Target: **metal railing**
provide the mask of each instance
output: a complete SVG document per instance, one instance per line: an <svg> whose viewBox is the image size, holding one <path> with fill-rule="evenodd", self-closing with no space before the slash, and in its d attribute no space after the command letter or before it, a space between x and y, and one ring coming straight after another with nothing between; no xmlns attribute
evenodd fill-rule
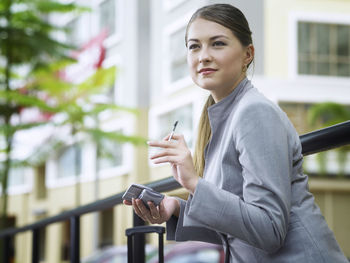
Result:
<svg viewBox="0 0 350 263"><path fill-rule="evenodd" d="M50 224L70 220L70 263L80 263L80 217L85 214L100 211L121 204L123 192L107 198L88 204L36 222L22 227L5 229L0 234L0 238L4 241L2 262L6 263L10 263L10 257L9 253L10 243L16 234L27 231L32 231L32 263L39 263L39 251L40 237L39 233L40 229L45 227ZM303 155L307 155L331 149L345 145L350 144L350 120L336 125L319 130L300 136L302 147L302 151ZM181 187L172 176L164 179L157 180L146 185L159 192L165 192L177 189ZM134 214L134 225L142 225L143 221ZM144 238L140 236L137 242L142 248L144 242Z"/></svg>

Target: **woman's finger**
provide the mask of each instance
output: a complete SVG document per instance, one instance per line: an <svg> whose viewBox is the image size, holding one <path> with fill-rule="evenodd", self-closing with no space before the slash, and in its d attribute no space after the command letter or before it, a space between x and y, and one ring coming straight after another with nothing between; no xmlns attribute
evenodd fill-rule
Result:
<svg viewBox="0 0 350 263"><path fill-rule="evenodd" d="M147 144L152 147L169 148L174 147L176 144L176 142L168 141L148 141Z"/></svg>
<svg viewBox="0 0 350 263"><path fill-rule="evenodd" d="M150 211L144 204L142 200L138 199L136 200L135 200L139 210L143 217L145 218L152 223L153 218L152 217Z"/></svg>
<svg viewBox="0 0 350 263"><path fill-rule="evenodd" d="M158 152L155 154L151 156L150 157L151 160L154 159L165 156L173 156L179 153L177 152L179 151L177 151L173 149L168 149Z"/></svg>
<svg viewBox="0 0 350 263"><path fill-rule="evenodd" d="M181 140L183 140L181 139L185 137L181 134L174 133L171 138L173 140L177 140L175 141ZM171 135L172 134L168 134L163 140L164 140L168 141Z"/></svg>
<svg viewBox="0 0 350 263"><path fill-rule="evenodd" d="M126 205L131 206L132 204L133 203L127 200L123 200L123 204Z"/></svg>
<svg viewBox="0 0 350 263"><path fill-rule="evenodd" d="M132 201L133 207L136 214L145 221L147 221L147 217L144 214L140 208L140 204L137 202L139 201L143 202L140 200L135 200L133 197Z"/></svg>
<svg viewBox="0 0 350 263"><path fill-rule="evenodd" d="M152 217L152 219L157 220L161 219L160 218L160 214L157 208L154 204L153 202L148 202L148 205L150 209L150 213Z"/></svg>
<svg viewBox="0 0 350 263"><path fill-rule="evenodd" d="M165 212L165 210L164 199L160 202L159 206L158 211L159 209L159 214L161 214Z"/></svg>
<svg viewBox="0 0 350 263"><path fill-rule="evenodd" d="M174 156L164 156L166 157L162 157L155 159L152 160L154 164L168 163L175 164L178 162L178 158L177 158Z"/></svg>

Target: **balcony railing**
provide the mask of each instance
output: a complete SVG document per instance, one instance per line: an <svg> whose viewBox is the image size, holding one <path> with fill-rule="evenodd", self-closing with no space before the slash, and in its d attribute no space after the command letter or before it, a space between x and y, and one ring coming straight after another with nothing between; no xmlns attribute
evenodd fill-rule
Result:
<svg viewBox="0 0 350 263"><path fill-rule="evenodd" d="M10 263L10 243L16 234L27 231L32 231L32 263L39 263L39 248L40 240L39 230L49 225L55 223L70 220L70 228L71 238L70 243L70 263L80 263L80 217L85 214L100 211L121 204L123 192L107 198L67 211L57 215L40 220L35 223L20 227L6 229L0 232L0 237L4 242L2 263ZM302 152L304 156L350 144L350 120L336 125L319 130L300 136L302 147ZM181 187L172 177L170 177L152 182L146 185L160 192L165 192L177 189ZM134 225L141 225L143 222L134 215ZM144 242L141 237L139 241L135 242Z"/></svg>

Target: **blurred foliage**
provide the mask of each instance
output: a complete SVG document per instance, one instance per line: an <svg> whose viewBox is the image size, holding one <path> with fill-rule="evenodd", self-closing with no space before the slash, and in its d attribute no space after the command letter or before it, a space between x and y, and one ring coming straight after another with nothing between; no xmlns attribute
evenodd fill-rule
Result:
<svg viewBox="0 0 350 263"><path fill-rule="evenodd" d="M312 105L308 112L308 121L311 126L318 129L323 128L337 124L343 122L350 120L350 108L344 105L332 102L326 102L322 103ZM350 151L350 146L343 146L336 149L337 159L338 165L339 167L338 176L345 176L345 170L347 155ZM325 176L327 173L327 152L321 152L316 155L318 166L320 176Z"/></svg>
<svg viewBox="0 0 350 263"><path fill-rule="evenodd" d="M70 127L72 136L81 133L91 134L90 138L97 141L104 137L117 141L139 144L146 144L144 139L137 137L110 133L101 131L97 125L90 128L87 124L86 118L98 118L99 114L105 111L127 111L133 114L137 113L135 110L117 106L112 103L95 103L92 96L106 92L114 83L116 74L116 68L99 69L91 76L81 83L76 84L65 81L60 76L59 72L76 61L70 57L73 46L57 40L54 36L58 33L68 33L68 29L50 22L49 17L53 15L57 16L68 13L78 15L90 9L60 1L43 0L1 0L0 5L0 152L1 208L0 212L2 216L0 229L6 225L7 203L7 194L8 180L10 169L21 165L35 165L44 161L53 150L57 150L65 144L64 140L54 136L39 149L37 154L26 160L15 160L11 158L14 145L14 137L17 132L47 125ZM26 109L36 109L46 116L43 120L27 122L22 122L21 113Z"/></svg>

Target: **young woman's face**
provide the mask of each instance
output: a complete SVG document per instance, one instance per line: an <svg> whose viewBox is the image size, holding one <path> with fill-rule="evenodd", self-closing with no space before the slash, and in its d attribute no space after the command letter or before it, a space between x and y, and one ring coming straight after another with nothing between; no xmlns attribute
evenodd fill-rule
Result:
<svg viewBox="0 0 350 263"><path fill-rule="evenodd" d="M243 47L239 40L234 35L231 30L217 23L200 18L193 21L188 30L187 41L187 59L192 79L198 86L210 91L215 101L219 101L230 93L245 76L243 69L245 65L249 64L252 58L254 50L252 44L248 47Z"/></svg>

